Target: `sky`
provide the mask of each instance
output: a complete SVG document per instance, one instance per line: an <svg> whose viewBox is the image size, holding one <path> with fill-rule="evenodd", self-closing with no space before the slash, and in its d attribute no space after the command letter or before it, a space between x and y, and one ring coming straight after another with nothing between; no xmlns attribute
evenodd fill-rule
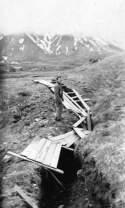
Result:
<svg viewBox="0 0 125 208"><path fill-rule="evenodd" d="M55 34L81 34L81 33L85 36L90 36L99 37L105 40L110 41L114 41L121 46L125 48L125 0L0 0L0 33L6 34L28 32L32 32L40 34L46 33Z"/></svg>

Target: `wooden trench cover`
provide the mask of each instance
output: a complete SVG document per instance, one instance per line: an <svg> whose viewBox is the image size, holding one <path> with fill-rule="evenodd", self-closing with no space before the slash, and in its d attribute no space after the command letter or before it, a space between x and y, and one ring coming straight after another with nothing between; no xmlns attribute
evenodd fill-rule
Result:
<svg viewBox="0 0 125 208"><path fill-rule="evenodd" d="M63 89L63 95L64 99L63 104L67 109L71 109L79 118L79 119L73 126L73 130L67 133L48 139L42 138L42 139L38 136L36 136L30 144L19 154L14 153L9 151L8 154L21 158L27 161L33 162L37 164L41 165L47 169L49 169L57 172L62 174L65 172L62 170L58 169L58 164L61 151L62 148L72 151L71 145L75 143L78 139L83 138L91 131L91 110L89 106L87 105L85 101L89 99L82 99L82 98L77 91L71 89L66 87L65 85L62 85ZM54 84L50 82L43 80L32 80L34 81L45 85L51 89L54 93ZM83 128L78 128L78 126L83 122L85 122L88 130L84 130Z"/></svg>

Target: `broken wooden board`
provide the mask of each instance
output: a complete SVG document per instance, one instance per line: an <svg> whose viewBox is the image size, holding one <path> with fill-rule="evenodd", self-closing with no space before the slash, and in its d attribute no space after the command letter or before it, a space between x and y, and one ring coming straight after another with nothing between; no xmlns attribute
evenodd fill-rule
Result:
<svg viewBox="0 0 125 208"><path fill-rule="evenodd" d="M30 196L28 196L23 192L19 186L16 185L15 184L14 189L26 202L33 208L38 208L38 206L31 200L32 199L28 197Z"/></svg>
<svg viewBox="0 0 125 208"><path fill-rule="evenodd" d="M82 123L86 118L87 117L81 117L74 125L73 123L73 127L76 127Z"/></svg>
<svg viewBox="0 0 125 208"><path fill-rule="evenodd" d="M51 143L51 144L46 155L45 160L44 158L43 163L49 166L51 165L51 163L53 156L54 153L57 145L56 143Z"/></svg>
<svg viewBox="0 0 125 208"><path fill-rule="evenodd" d="M57 144L55 151L53 156L52 161L50 166L52 167L57 168L59 158L61 150L61 144Z"/></svg>
<svg viewBox="0 0 125 208"><path fill-rule="evenodd" d="M77 91L73 89L74 92L77 96L87 111L90 111L90 108L84 101Z"/></svg>
<svg viewBox="0 0 125 208"><path fill-rule="evenodd" d="M56 141L56 142L65 138L69 136L74 135L74 130L71 131L61 135L56 136L51 138L50 140L54 142Z"/></svg>
<svg viewBox="0 0 125 208"><path fill-rule="evenodd" d="M45 80L34 80L32 81L40 83L49 87L54 87L54 84L51 83Z"/></svg>
<svg viewBox="0 0 125 208"><path fill-rule="evenodd" d="M51 141L50 140L46 140L46 143L45 144L37 156L35 160L38 162L43 163L43 161L46 155L51 144Z"/></svg>
<svg viewBox="0 0 125 208"><path fill-rule="evenodd" d="M32 160L20 155L21 154L17 154L10 151L9 151L6 153L16 157L20 158L26 161L31 162L40 166L42 166L46 169L49 169L61 174L65 173L64 172L64 171L57 168L52 168L51 166L47 166L43 164L36 161Z"/></svg>
<svg viewBox="0 0 125 208"><path fill-rule="evenodd" d="M35 147L39 141L40 139L39 135L38 137L37 135L33 140L21 153L21 155L22 155L27 157L30 153Z"/></svg>
<svg viewBox="0 0 125 208"><path fill-rule="evenodd" d="M85 131L81 128L74 127L75 132L79 135L79 137L83 139L89 132L90 131Z"/></svg>
<svg viewBox="0 0 125 208"><path fill-rule="evenodd" d="M27 157L30 159L35 160L40 151L43 147L46 142L46 139L42 138L44 139L42 139L37 143L35 147L30 153Z"/></svg>
<svg viewBox="0 0 125 208"><path fill-rule="evenodd" d="M71 98L73 97L70 97L67 93L63 92L65 96L66 95L69 99L70 100L74 103L72 104L76 104L74 105L77 106L78 110L79 108L80 110L83 115L83 116L87 116L87 114L83 108L79 105L78 106L77 102L74 102L76 101Z"/></svg>

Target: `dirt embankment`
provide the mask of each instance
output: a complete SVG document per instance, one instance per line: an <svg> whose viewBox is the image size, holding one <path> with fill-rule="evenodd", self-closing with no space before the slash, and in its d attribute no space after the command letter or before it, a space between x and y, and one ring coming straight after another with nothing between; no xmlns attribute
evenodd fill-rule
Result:
<svg viewBox="0 0 125 208"><path fill-rule="evenodd" d="M94 201L95 207L125 207L125 147L125 90L125 54L121 54L114 56L110 57L100 62L89 67L84 66L77 69L77 74L75 70L68 78L70 79L74 79L77 84L77 89L81 94L85 96L90 97L91 101L91 105L93 114L94 131L87 136L80 144L76 150L76 154L80 157L83 166L83 170L81 173L81 177L86 181L86 185L89 189L90 197L90 201ZM73 85L73 82L70 84Z"/></svg>
<svg viewBox="0 0 125 208"><path fill-rule="evenodd" d="M77 117L73 113L68 111L65 108L63 114L64 118L62 122L55 122L55 108L53 95L48 88L40 84L37 84L32 81L32 77L26 78L15 78L5 79L1 91L1 103L0 101L1 113L0 127L1 139L0 148L1 162L0 166L1 170L0 174L1 182L1 196L0 194L1 207L5 208L16 207L27 207L27 204L15 193L14 188L15 183L26 192L29 197L41 206L45 207L44 198L43 200L45 182L48 175L46 171L40 167L36 165L11 156L6 155L6 151L11 151L20 154L32 140L36 135L40 136L42 138L47 138L55 136L62 134L71 130L71 125L77 121ZM56 183L55 179L53 183Z"/></svg>

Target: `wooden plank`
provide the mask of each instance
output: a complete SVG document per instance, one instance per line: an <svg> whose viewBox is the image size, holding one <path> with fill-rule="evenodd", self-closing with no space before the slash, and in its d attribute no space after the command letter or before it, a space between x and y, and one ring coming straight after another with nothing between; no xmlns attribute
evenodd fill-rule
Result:
<svg viewBox="0 0 125 208"><path fill-rule="evenodd" d="M25 157L18 154L14 153L10 151L9 151L6 153L16 157L20 158L26 161L31 162L40 166L44 167L45 169L49 169L59 173L62 174L64 173L64 171L59 169L51 168L53 167L47 166L45 165L40 163L33 160L31 160Z"/></svg>
<svg viewBox="0 0 125 208"><path fill-rule="evenodd" d="M93 130L91 128L91 120L89 111L88 110L87 121L87 126L89 131Z"/></svg>
<svg viewBox="0 0 125 208"><path fill-rule="evenodd" d="M51 166L52 167L57 168L59 158L61 150L61 145L59 144L57 144L54 154L52 159Z"/></svg>
<svg viewBox="0 0 125 208"><path fill-rule="evenodd" d="M53 87L55 85L45 80L34 80L32 81L40 83L49 87Z"/></svg>
<svg viewBox="0 0 125 208"><path fill-rule="evenodd" d="M51 144L51 141L49 140L47 140L41 151L39 153L35 160L42 163L46 155Z"/></svg>
<svg viewBox="0 0 125 208"><path fill-rule="evenodd" d="M74 138L66 145L67 149L69 147L76 142L79 138Z"/></svg>
<svg viewBox="0 0 125 208"><path fill-rule="evenodd" d="M26 156L26 158L29 154L34 148L38 142L39 142L40 138L39 136L36 136L33 140L21 153L21 155Z"/></svg>
<svg viewBox="0 0 125 208"><path fill-rule="evenodd" d="M35 147L30 153L28 156L28 158L31 158L29 159L35 160L35 159L39 153L41 149L42 149L44 145L47 140L44 138L40 140Z"/></svg>
<svg viewBox="0 0 125 208"><path fill-rule="evenodd" d="M90 111L90 108L84 101L77 91L73 89L73 90L83 105L86 109L88 111Z"/></svg>
<svg viewBox="0 0 125 208"><path fill-rule="evenodd" d="M65 146L62 146L62 148L72 151L74 151L74 149L73 148L69 148Z"/></svg>
<svg viewBox="0 0 125 208"><path fill-rule="evenodd" d="M26 202L33 208L38 208L38 207L27 195L23 192L19 186L15 185L14 188L15 191L18 192L19 195L24 199L25 199Z"/></svg>
<svg viewBox="0 0 125 208"><path fill-rule="evenodd" d="M68 98L66 94L64 94L63 97L69 104L72 110L76 112L77 113L81 113L81 111L78 106L76 106L69 98L71 97ZM74 100L73 99L73 101L74 101Z"/></svg>
<svg viewBox="0 0 125 208"><path fill-rule="evenodd" d="M54 152L56 148L57 144L55 143L51 143L51 144L48 151L46 156L43 161L43 164L50 166Z"/></svg>
<svg viewBox="0 0 125 208"><path fill-rule="evenodd" d="M68 94L74 94L73 90L72 92L65 92Z"/></svg>
<svg viewBox="0 0 125 208"><path fill-rule="evenodd" d="M89 101L91 100L88 98L84 98L84 100L83 98L84 102Z"/></svg>
<svg viewBox="0 0 125 208"><path fill-rule="evenodd" d="M69 95L64 92L64 96L65 94L76 106L80 109L82 114L85 116L87 116L87 114L84 109L83 109L77 104L78 103L74 101Z"/></svg>
<svg viewBox="0 0 125 208"><path fill-rule="evenodd" d="M65 138L69 136L74 134L74 130L71 131L61 135L56 136L52 138L50 139L55 142L56 140L56 142Z"/></svg>
<svg viewBox="0 0 125 208"><path fill-rule="evenodd" d="M84 133L83 129L74 127L74 129L79 136L80 138L84 138L86 135L87 133L88 135L88 131L85 131Z"/></svg>
<svg viewBox="0 0 125 208"><path fill-rule="evenodd" d="M80 118L74 125L73 123L73 127L76 127L87 118L85 117Z"/></svg>
<svg viewBox="0 0 125 208"><path fill-rule="evenodd" d="M77 98L79 97L75 96L70 98L73 98L71 99Z"/></svg>
<svg viewBox="0 0 125 208"><path fill-rule="evenodd" d="M72 141L70 140L77 139L78 139L78 136L74 134L75 135L68 136L70 137L65 138L62 140L56 141L59 143L63 145L66 145Z"/></svg>

